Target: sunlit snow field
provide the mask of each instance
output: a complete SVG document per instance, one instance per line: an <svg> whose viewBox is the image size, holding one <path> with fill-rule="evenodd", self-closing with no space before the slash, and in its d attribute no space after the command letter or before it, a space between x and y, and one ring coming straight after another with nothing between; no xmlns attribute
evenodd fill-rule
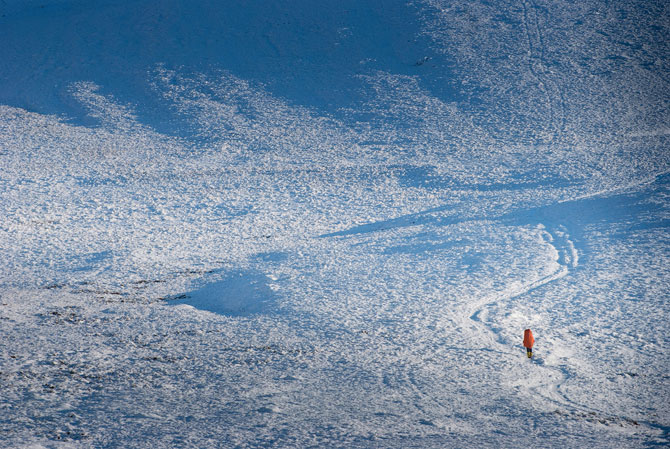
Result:
<svg viewBox="0 0 670 449"><path fill-rule="evenodd" d="M666 2L528 0L495 2L333 0L280 2L220 0L4 0L0 6L0 447L68 448L109 447L389 447L650 447L670 445L670 42L670 10ZM535 355L529 360L521 343L525 327L536 334Z"/></svg>

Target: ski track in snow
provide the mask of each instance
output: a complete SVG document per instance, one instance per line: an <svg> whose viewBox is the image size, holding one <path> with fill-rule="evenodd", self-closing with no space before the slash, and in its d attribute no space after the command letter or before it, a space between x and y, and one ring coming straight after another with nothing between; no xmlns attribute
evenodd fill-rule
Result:
<svg viewBox="0 0 670 449"><path fill-rule="evenodd" d="M530 281L525 279L508 280L509 286L502 291L496 292L469 303L464 313L476 326L481 338L501 353L518 359L520 342L511 342L500 335L491 324L497 318L489 316L487 306L494 305L503 305L515 299L522 299L526 295L564 278L579 267L579 252L566 227L557 223L549 226L538 222L537 227L542 230L543 240L553 250L555 266L551 272ZM528 390L528 395L533 398L544 397L549 403L563 408L577 414L587 415L609 416L611 411L594 407L573 399L563 392L562 385L573 376L565 366L547 362L552 356L551 352L540 353L536 351L532 362L535 367L531 375L516 382L512 380L512 385L519 385ZM637 191L653 183L655 179L668 174L662 173L646 180L641 180L616 189L607 189L577 196L568 201L581 201L596 198L605 198L626 192ZM626 416L616 416L617 419L628 420Z"/></svg>
<svg viewBox="0 0 670 449"><path fill-rule="evenodd" d="M490 319L485 309L487 305L504 303L520 297L568 275L570 271L578 266L578 253L568 234L561 230L551 230L540 224L545 231L544 241L552 248L556 255L555 260L557 265L553 272L534 280L510 280L510 286L503 291L495 293L471 304L466 313L469 317L479 328L480 337L491 346L497 347L500 352L518 358L519 354L518 344L511 347L499 338L498 334L487 324ZM557 405L576 410L585 410L583 406L575 404L564 395L559 393L561 384L566 377L565 373L558 367L553 367L537 360L540 355L536 353L533 362L539 367L531 379L527 379L522 384L530 390L532 397L542 396ZM546 372L552 370L552 375Z"/></svg>

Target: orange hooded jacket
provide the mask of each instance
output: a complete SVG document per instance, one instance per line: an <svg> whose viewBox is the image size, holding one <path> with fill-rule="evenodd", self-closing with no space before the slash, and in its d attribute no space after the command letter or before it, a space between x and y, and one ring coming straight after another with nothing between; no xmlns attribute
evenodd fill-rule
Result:
<svg viewBox="0 0 670 449"><path fill-rule="evenodd" d="M531 330L529 329L525 329L523 343L524 347L528 348L532 348L534 344L534 338Z"/></svg>

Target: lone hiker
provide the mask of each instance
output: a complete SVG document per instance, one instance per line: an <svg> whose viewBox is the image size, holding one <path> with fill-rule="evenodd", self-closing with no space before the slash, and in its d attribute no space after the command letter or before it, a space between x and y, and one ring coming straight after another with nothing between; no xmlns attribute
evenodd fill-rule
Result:
<svg viewBox="0 0 670 449"><path fill-rule="evenodd" d="M531 330L529 329L525 329L524 334L523 344L524 346L527 350L527 357L530 358L532 357L532 348L534 344L534 338Z"/></svg>

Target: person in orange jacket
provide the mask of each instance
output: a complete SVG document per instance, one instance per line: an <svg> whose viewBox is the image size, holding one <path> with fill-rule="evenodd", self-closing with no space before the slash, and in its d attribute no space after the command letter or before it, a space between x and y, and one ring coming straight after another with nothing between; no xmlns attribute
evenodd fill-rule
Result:
<svg viewBox="0 0 670 449"><path fill-rule="evenodd" d="M524 346L527 350L527 354L528 358L532 358L532 348L534 344L534 338L531 330L529 329L525 329L524 334L523 344Z"/></svg>

